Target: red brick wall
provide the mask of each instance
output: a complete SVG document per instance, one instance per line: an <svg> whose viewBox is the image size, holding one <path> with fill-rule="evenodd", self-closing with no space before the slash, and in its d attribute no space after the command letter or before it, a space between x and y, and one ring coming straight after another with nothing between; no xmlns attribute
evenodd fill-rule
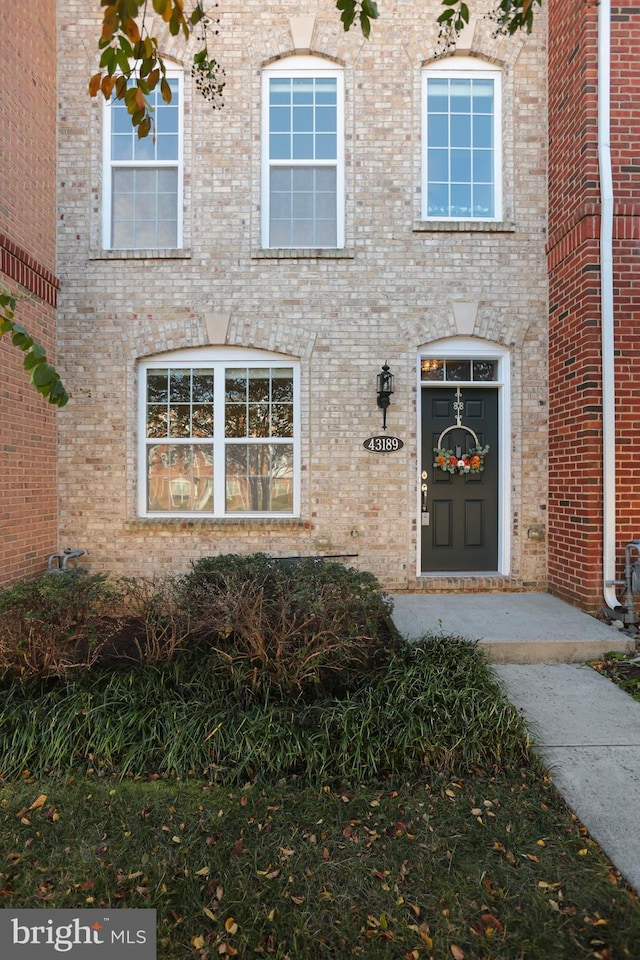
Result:
<svg viewBox="0 0 640 960"><path fill-rule="evenodd" d="M0 283L22 297L15 317L44 345L49 359L55 358L55 232L56 145L55 124L55 0L21 5L19 32L6 26L0 33ZM44 569L47 555L57 549L55 415L47 403L31 386L22 365L23 354L11 345L6 335L0 341L0 392L2 415L0 419L0 447L2 471L2 498L0 508L0 585Z"/></svg>
<svg viewBox="0 0 640 960"><path fill-rule="evenodd" d="M602 403L599 244L600 209L597 152L597 8L580 0L549 0L549 80L550 114L549 176L550 420L549 536L549 587L557 594L592 611L603 605L602 540ZM640 204L634 203L634 196L640 196L640 71L637 58L640 41L640 7L616 6L612 10L611 136L614 183L614 294L616 371L617 549L617 576L621 577L625 542L640 535L640 478L632 455L640 443L640 392L636 383L639 355L634 304L640 303L639 220Z"/></svg>

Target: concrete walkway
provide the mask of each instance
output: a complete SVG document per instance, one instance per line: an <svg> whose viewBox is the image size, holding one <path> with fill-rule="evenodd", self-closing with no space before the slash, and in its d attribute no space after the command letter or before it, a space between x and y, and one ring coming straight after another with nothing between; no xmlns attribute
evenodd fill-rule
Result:
<svg viewBox="0 0 640 960"><path fill-rule="evenodd" d="M453 634L482 640L510 699L526 718L535 747L567 803L627 881L640 892L640 703L583 663L609 650L631 650L635 645L625 634L546 594L478 594L456 595L395 595L393 620L402 635L415 639L427 633Z"/></svg>
<svg viewBox="0 0 640 960"><path fill-rule="evenodd" d="M640 704L610 681L589 667L576 664L529 665L504 664L493 667L505 685L508 696L529 721L530 731L539 756L548 768L554 783L576 815L626 879L640 892Z"/></svg>

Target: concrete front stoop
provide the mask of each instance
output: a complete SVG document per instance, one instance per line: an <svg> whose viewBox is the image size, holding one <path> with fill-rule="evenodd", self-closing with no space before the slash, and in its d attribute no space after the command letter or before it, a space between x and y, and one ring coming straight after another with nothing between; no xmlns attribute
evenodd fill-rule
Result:
<svg viewBox="0 0 640 960"><path fill-rule="evenodd" d="M634 649L634 642L628 635L549 594L543 593L495 593L443 594L393 594L394 609L392 619L400 634L410 639L417 639L428 633L462 636L479 641L481 646L486 648L490 660L495 663L583 663L612 650L628 652Z"/></svg>

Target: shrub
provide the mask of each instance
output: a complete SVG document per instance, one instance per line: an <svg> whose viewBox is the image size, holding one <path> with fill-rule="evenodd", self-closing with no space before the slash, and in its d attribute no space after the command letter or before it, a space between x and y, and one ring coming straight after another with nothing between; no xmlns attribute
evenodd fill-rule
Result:
<svg viewBox="0 0 640 960"><path fill-rule="evenodd" d="M122 598L118 589L107 582L106 576L99 574L88 575L84 570L64 573L48 573L36 580L20 582L0 592L0 673L4 675L14 671L25 677L63 676L71 670L90 666L96 662L105 639L105 620Z"/></svg>
<svg viewBox="0 0 640 960"><path fill-rule="evenodd" d="M248 556L226 555L203 558L193 564L192 572L182 579L181 598L191 620L190 630L198 645L215 656L208 663L230 676L236 686L251 691L254 697L269 695L287 699L299 697L311 700L357 688L387 662L395 638L389 617L392 607L391 599L383 593L374 575L341 565L308 559L287 563L260 553Z"/></svg>
<svg viewBox="0 0 640 960"><path fill-rule="evenodd" d="M24 680L39 677L67 677L71 671L102 667L117 667L166 662L173 659L188 633L188 621L176 601L175 587L172 580L151 581L129 578L110 580L103 574L90 574L81 570L60 574L48 573L36 580L20 582L0 592L0 675L16 672Z"/></svg>

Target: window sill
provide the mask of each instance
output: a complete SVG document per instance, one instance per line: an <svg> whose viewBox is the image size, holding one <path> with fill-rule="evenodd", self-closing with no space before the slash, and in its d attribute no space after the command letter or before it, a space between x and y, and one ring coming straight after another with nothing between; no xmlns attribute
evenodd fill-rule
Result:
<svg viewBox="0 0 640 960"><path fill-rule="evenodd" d="M244 515L243 516L222 518L208 517L140 517L126 523L126 529L131 533L155 531L186 532L205 529L217 529L232 532L236 530L246 531L249 525L262 528L293 530L298 529L310 529L311 524L299 518L289 517L272 517Z"/></svg>
<svg viewBox="0 0 640 960"><path fill-rule="evenodd" d="M191 259L191 252L189 249L163 248L145 248L141 249L101 249L89 251L89 260L130 260L153 259Z"/></svg>
<svg viewBox="0 0 640 960"><path fill-rule="evenodd" d="M353 259L356 251L352 248L261 248L259 249L254 249L251 254L252 259Z"/></svg>
<svg viewBox="0 0 640 960"><path fill-rule="evenodd" d="M509 232L515 232L515 223L509 220L497 221L467 220L420 220L414 222L413 232L430 232L434 231L447 232L488 232L492 233Z"/></svg>

